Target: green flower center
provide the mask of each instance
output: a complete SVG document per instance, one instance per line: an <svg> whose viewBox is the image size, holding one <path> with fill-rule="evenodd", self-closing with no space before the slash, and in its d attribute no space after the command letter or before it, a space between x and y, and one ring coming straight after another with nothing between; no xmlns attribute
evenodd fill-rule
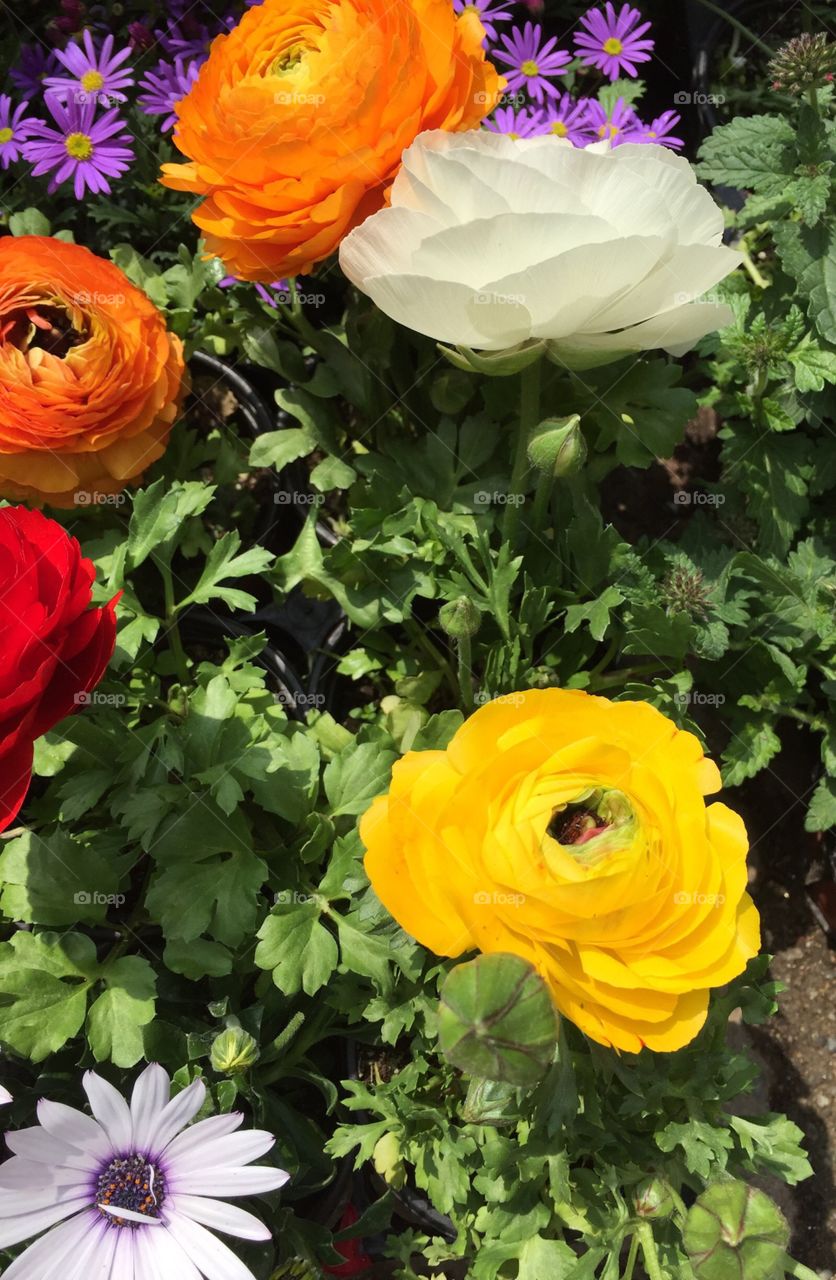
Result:
<svg viewBox="0 0 836 1280"><path fill-rule="evenodd" d="M13 139L13 131L9 126L4 128L0 129L0 145L7 143Z"/></svg>
<svg viewBox="0 0 836 1280"><path fill-rule="evenodd" d="M277 57L272 63L269 70L270 75L285 75L292 71L301 63L306 51L305 47L301 44L292 46Z"/></svg>
<svg viewBox="0 0 836 1280"><path fill-rule="evenodd" d="M528 59L522 63L520 70L526 77L536 77L539 73L538 64L533 59Z"/></svg>
<svg viewBox="0 0 836 1280"><path fill-rule="evenodd" d="M560 120L554 120L551 125L551 132L560 137L565 137L568 133L568 129L565 123Z"/></svg>
<svg viewBox="0 0 836 1280"><path fill-rule="evenodd" d="M619 55L623 50L623 44L621 40L616 37L610 37L604 42L603 51L610 55Z"/></svg>
<svg viewBox="0 0 836 1280"><path fill-rule="evenodd" d="M68 134L65 140L65 148L68 154L74 158L82 160L88 160L93 152L93 144L92 139L89 135L78 132Z"/></svg>

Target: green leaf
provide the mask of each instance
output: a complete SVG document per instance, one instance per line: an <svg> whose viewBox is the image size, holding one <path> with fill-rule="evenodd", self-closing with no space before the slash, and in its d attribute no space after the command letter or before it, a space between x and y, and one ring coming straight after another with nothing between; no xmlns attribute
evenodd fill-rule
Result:
<svg viewBox="0 0 836 1280"><path fill-rule="evenodd" d="M310 454L316 447L316 439L313 432L307 426L298 428L287 428L259 436L254 442L250 452L249 462L252 467L267 467L272 466L280 470L298 458Z"/></svg>
<svg viewBox="0 0 836 1280"><path fill-rule="evenodd" d="M750 188L765 195L780 195L793 175L796 162L794 153L795 133L788 119L775 115L755 115L738 118L728 124L716 127L700 148L697 172L704 181L745 190Z"/></svg>
<svg viewBox="0 0 836 1280"><path fill-rule="evenodd" d="M738 1135L741 1145L750 1158L753 1172L773 1175L792 1186L814 1174L803 1147L805 1133L783 1114L770 1113L751 1119L731 1114L729 1122Z"/></svg>
<svg viewBox="0 0 836 1280"><path fill-rule="evenodd" d="M392 766L397 758L396 753L382 749L376 743L363 743L358 745L354 744L334 758L325 769L323 783L333 816L362 814L374 798L385 790L389 780Z"/></svg>
<svg viewBox="0 0 836 1280"><path fill-rule="evenodd" d="M115 1065L126 1068L132 1067L143 1057L144 1049L143 1027L152 1021L155 1012L156 976L152 967L143 956L129 955L116 959L101 970L106 989L91 1006L87 1018L87 1030L90 1046L97 1061L112 1061Z"/></svg>
<svg viewBox="0 0 836 1280"><path fill-rule="evenodd" d="M257 935L260 940L255 952L255 962L261 968L271 970L275 985L287 995L294 995L303 989L307 995L313 995L328 981L338 962L338 947L333 935L321 922L319 906L314 902L278 905L263 923Z"/></svg>
<svg viewBox="0 0 836 1280"><path fill-rule="evenodd" d="M725 786L736 786L746 779L752 777L768 764L781 748L780 740L769 723L749 720L743 722L722 754L723 764L723 780Z"/></svg>
<svg viewBox="0 0 836 1280"><path fill-rule="evenodd" d="M138 491L135 496L128 536L128 559L130 567L136 569L153 551L164 561L169 560L186 520L205 511L214 494L214 487L196 481L171 483L162 478L149 487Z"/></svg>
<svg viewBox="0 0 836 1280"><path fill-rule="evenodd" d="M564 627L567 633L572 633L578 629L582 623L586 623L593 638L597 641L602 640L609 626L611 611L623 602L624 597L618 589L609 585L596 600L584 604L570 605L566 611Z"/></svg>
<svg viewBox="0 0 836 1280"><path fill-rule="evenodd" d="M821 778L813 794L805 821L805 831L824 831L836 826L836 778L828 776Z"/></svg>
<svg viewBox="0 0 836 1280"><path fill-rule="evenodd" d="M338 457L330 456L318 463L311 473L310 478L312 485L322 493L335 489L348 489L355 480L358 473Z"/></svg>
<svg viewBox="0 0 836 1280"><path fill-rule="evenodd" d="M0 877L4 882L0 905L11 919L46 925L66 926L79 920L102 922L110 905L114 905L121 876L120 866L112 857L101 854L92 847L76 843L63 831L55 830L42 837L30 830L5 844L0 861Z"/></svg>
<svg viewBox="0 0 836 1280"><path fill-rule="evenodd" d="M221 600L232 609L250 612L255 608L257 602L254 596L239 589L221 585L225 580L259 574L273 563L273 553L256 545L237 555L242 541L236 531L227 531L213 546L205 560L199 581L193 590L178 606L181 610L191 604L206 604L214 600Z"/></svg>
<svg viewBox="0 0 836 1280"><path fill-rule="evenodd" d="M267 878L267 865L250 851L201 858L199 849L190 850L186 847L182 861L156 869L147 896L147 909L160 924L168 940L192 941L207 931L217 940L233 947L254 931L257 917L258 893Z"/></svg>
<svg viewBox="0 0 836 1280"><path fill-rule="evenodd" d="M44 214L34 207L29 207L21 211L10 215L8 223L9 229L13 236L49 236L51 232L51 226Z"/></svg>
<svg viewBox="0 0 836 1280"><path fill-rule="evenodd" d="M91 940L78 934L29 933L20 931L8 942L0 944L0 1024L3 1040L13 1049L38 1063L59 1049L80 1031L86 1015L88 994L96 974L97 964L95 947Z"/></svg>
<svg viewBox="0 0 836 1280"><path fill-rule="evenodd" d="M810 336L806 335L802 343L793 351L789 353L788 358L793 368L796 387L803 392L821 391L826 383L836 383L836 353L814 344Z"/></svg>
<svg viewBox="0 0 836 1280"><path fill-rule="evenodd" d="M171 971L185 976L195 981L207 976L216 978L228 975L232 970L232 954L223 944L202 938L195 938L187 942L181 939L174 939L167 943L163 955L164 963Z"/></svg>

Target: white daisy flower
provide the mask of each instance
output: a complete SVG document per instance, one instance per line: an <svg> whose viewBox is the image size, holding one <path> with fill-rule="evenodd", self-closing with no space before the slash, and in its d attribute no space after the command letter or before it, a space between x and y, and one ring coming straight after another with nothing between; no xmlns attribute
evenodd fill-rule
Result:
<svg viewBox="0 0 836 1280"><path fill-rule="evenodd" d="M13 1157L0 1166L0 1249L46 1232L3 1272L4 1280L229 1280L253 1280L252 1272L207 1227L244 1239L269 1240L270 1231L253 1215L216 1198L269 1192L283 1185L290 1175L274 1167L247 1167L272 1147L274 1136L258 1129L236 1134L244 1118L240 1113L213 1116L185 1129L202 1106L207 1089L199 1079L171 1099L169 1075L158 1065L150 1065L137 1079L129 1105L112 1085L93 1072L86 1072L83 1083L93 1117L63 1104L41 1099L38 1109L38 1126L5 1135Z"/></svg>

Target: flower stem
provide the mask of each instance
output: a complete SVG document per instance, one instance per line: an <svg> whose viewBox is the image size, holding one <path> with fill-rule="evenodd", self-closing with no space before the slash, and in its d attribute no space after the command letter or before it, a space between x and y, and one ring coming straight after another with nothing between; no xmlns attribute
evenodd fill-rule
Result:
<svg viewBox="0 0 836 1280"><path fill-rule="evenodd" d="M513 465L501 531L503 541L513 543L519 523L519 512L524 499L523 485L528 469L527 447L530 433L537 424L539 409L541 362L537 361L520 372L520 413Z"/></svg>
<svg viewBox="0 0 836 1280"><path fill-rule="evenodd" d="M738 251L741 253L743 260L742 264L756 286L761 289L765 289L769 286L769 282L760 271L753 258L750 251L745 237L742 237L737 246Z"/></svg>
<svg viewBox="0 0 836 1280"><path fill-rule="evenodd" d="M621 1280L632 1280L636 1260L639 1246L639 1236L635 1233L631 1235L629 1250L624 1271Z"/></svg>
<svg viewBox="0 0 836 1280"><path fill-rule="evenodd" d="M171 567L167 562L158 559L157 564L163 579L164 595L165 621L171 648L180 682L186 686L189 682L189 673L187 656L184 650L177 620L177 611Z"/></svg>
<svg viewBox="0 0 836 1280"><path fill-rule="evenodd" d="M644 1264L649 1280L665 1280L665 1276L660 1264L655 1240L651 1226L649 1222L643 1221L637 1225L636 1234L641 1246Z"/></svg>
<svg viewBox="0 0 836 1280"><path fill-rule="evenodd" d="M531 524L535 532L542 534L545 530L546 522L550 509L551 494L556 482L554 477L542 471L538 479L535 494Z"/></svg>
<svg viewBox="0 0 836 1280"><path fill-rule="evenodd" d="M472 644L470 635L456 638L458 684L464 710L468 715L474 710L472 667Z"/></svg>

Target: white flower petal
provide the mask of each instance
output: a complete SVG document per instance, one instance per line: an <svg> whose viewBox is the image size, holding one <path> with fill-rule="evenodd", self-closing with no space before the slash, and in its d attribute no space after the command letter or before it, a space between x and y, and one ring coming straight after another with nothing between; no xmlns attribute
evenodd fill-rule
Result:
<svg viewBox="0 0 836 1280"><path fill-rule="evenodd" d="M137 1261L135 1244L137 1233L127 1229L116 1229L109 1233L116 1237L116 1245L114 1250L109 1272L107 1272L108 1280L144 1280L142 1274L137 1268Z"/></svg>
<svg viewBox="0 0 836 1280"><path fill-rule="evenodd" d="M532 337L555 338L597 327L593 322L612 300L624 296L639 278L655 270L669 247L663 238L632 236L618 241L574 247L557 257L545 260L526 272L506 276L494 281L490 287L511 296L526 296L532 316Z"/></svg>
<svg viewBox="0 0 836 1280"><path fill-rule="evenodd" d="M0 1086L0 1105L7 1105L13 1100L12 1095L4 1087Z"/></svg>
<svg viewBox="0 0 836 1280"><path fill-rule="evenodd" d="M135 1233L136 1271L138 1280L201 1280L200 1274L192 1261L173 1237L167 1227L159 1231L139 1231Z"/></svg>
<svg viewBox="0 0 836 1280"><path fill-rule="evenodd" d="M91 1071L86 1071L83 1080L83 1087L88 1098L93 1115L108 1135L114 1151L124 1155L131 1150L132 1138L132 1123L130 1110L123 1096L108 1081Z"/></svg>
<svg viewBox="0 0 836 1280"><path fill-rule="evenodd" d="M131 1109L134 1150L147 1154L154 1127L165 1106L169 1102L171 1082L167 1072L157 1064L151 1064L141 1074L136 1081L131 1098Z"/></svg>
<svg viewBox="0 0 836 1280"><path fill-rule="evenodd" d="M197 1113L203 1104L206 1093L205 1084L200 1080L196 1080L168 1102L150 1127L148 1145L148 1154L152 1157L159 1156L174 1137Z"/></svg>
<svg viewBox="0 0 836 1280"><path fill-rule="evenodd" d="M608 357L607 353L616 348L624 354L659 348L676 355L684 354L702 337L730 323L733 318L731 310L726 304L706 303L689 303L614 335L575 335L570 342L553 344L556 355L571 368L592 367Z"/></svg>
<svg viewBox="0 0 836 1280"><path fill-rule="evenodd" d="M171 1143L165 1154L165 1164L169 1178L174 1179L195 1171L199 1172L213 1166L237 1166L247 1164L263 1155L275 1145L275 1137L266 1130L245 1130L212 1139L208 1137L199 1143L187 1145L180 1139L185 1138L185 1134Z"/></svg>
<svg viewBox="0 0 836 1280"><path fill-rule="evenodd" d="M6 1192L0 1195L0 1243L0 1248L6 1248L48 1229L61 1221L90 1207L90 1196L88 1192L81 1196L67 1196L30 1212L21 1211L16 1207L8 1206Z"/></svg>
<svg viewBox="0 0 836 1280"><path fill-rule="evenodd" d="M240 1238L259 1241L269 1239L271 1235L270 1231L258 1218L234 1205L230 1205L215 1199L190 1195L177 1194L170 1199L169 1204L179 1214L190 1218L208 1227Z"/></svg>
<svg viewBox="0 0 836 1280"><path fill-rule="evenodd" d="M222 1166L192 1172L182 1178L177 1178L172 1190L178 1195L185 1194L203 1195L211 1197L222 1196L245 1196L261 1194L280 1188L289 1180L289 1174L279 1169L257 1166L234 1167Z"/></svg>
<svg viewBox="0 0 836 1280"><path fill-rule="evenodd" d="M105 1132L97 1122L83 1113L64 1104L42 1099L38 1104L37 1111L39 1122L48 1133L61 1142L98 1158L106 1158L113 1154L113 1148Z"/></svg>
<svg viewBox="0 0 836 1280"><path fill-rule="evenodd" d="M20 1157L15 1156L0 1165L0 1216L4 1216L4 1207L7 1195L20 1189L23 1193L34 1196L44 1194L66 1194L67 1188L85 1189L91 1182L93 1171L83 1171L60 1166L50 1169L37 1162L33 1162Z"/></svg>
<svg viewBox="0 0 836 1280"><path fill-rule="evenodd" d="M61 1167L81 1172L91 1172L99 1166L100 1158L93 1154L88 1153L62 1143L40 1126L34 1126L26 1129L8 1132L5 1136L7 1146L14 1154L28 1161L46 1165L51 1169ZM0 1183L2 1183L2 1174L7 1165L0 1165Z"/></svg>
<svg viewBox="0 0 836 1280"><path fill-rule="evenodd" d="M538 338L554 343L575 366L609 362L625 353L664 345L659 333L679 334L668 348L685 349L716 315L706 306L698 319L679 315L682 306L714 285L740 262L739 255L722 247L723 214L686 160L655 144L579 148L550 136L517 140L480 130L451 134L439 130L421 134L404 154L402 169L391 190L391 204L354 229L341 244L340 261L346 275L393 319L434 339L492 353ZM659 327L653 323L663 313L669 317Z"/></svg>
<svg viewBox="0 0 836 1280"><path fill-rule="evenodd" d="M3 1272L3 1280L43 1280L51 1275L73 1280L78 1272L78 1255L81 1250L88 1258L91 1250L96 1246L102 1233L98 1225L98 1215L88 1210L79 1214L51 1230L30 1246ZM75 1264L68 1270L71 1260Z"/></svg>
<svg viewBox="0 0 836 1280"><path fill-rule="evenodd" d="M742 260L742 254L722 246L690 245L677 247L669 259L659 265L642 281L619 301L615 301L595 317L594 331L601 332L617 329L636 324L695 299L709 290L739 265Z"/></svg>
<svg viewBox="0 0 836 1280"><path fill-rule="evenodd" d="M177 1214L169 1214L168 1231L207 1280L254 1280L252 1273L231 1251L226 1245L197 1223Z"/></svg>
<svg viewBox="0 0 836 1280"><path fill-rule="evenodd" d="M177 1160L197 1150L206 1151L215 1140L228 1135L239 1129L245 1117L242 1112L231 1112L224 1114L211 1116L192 1125L176 1136L169 1145L166 1154L166 1161Z"/></svg>

